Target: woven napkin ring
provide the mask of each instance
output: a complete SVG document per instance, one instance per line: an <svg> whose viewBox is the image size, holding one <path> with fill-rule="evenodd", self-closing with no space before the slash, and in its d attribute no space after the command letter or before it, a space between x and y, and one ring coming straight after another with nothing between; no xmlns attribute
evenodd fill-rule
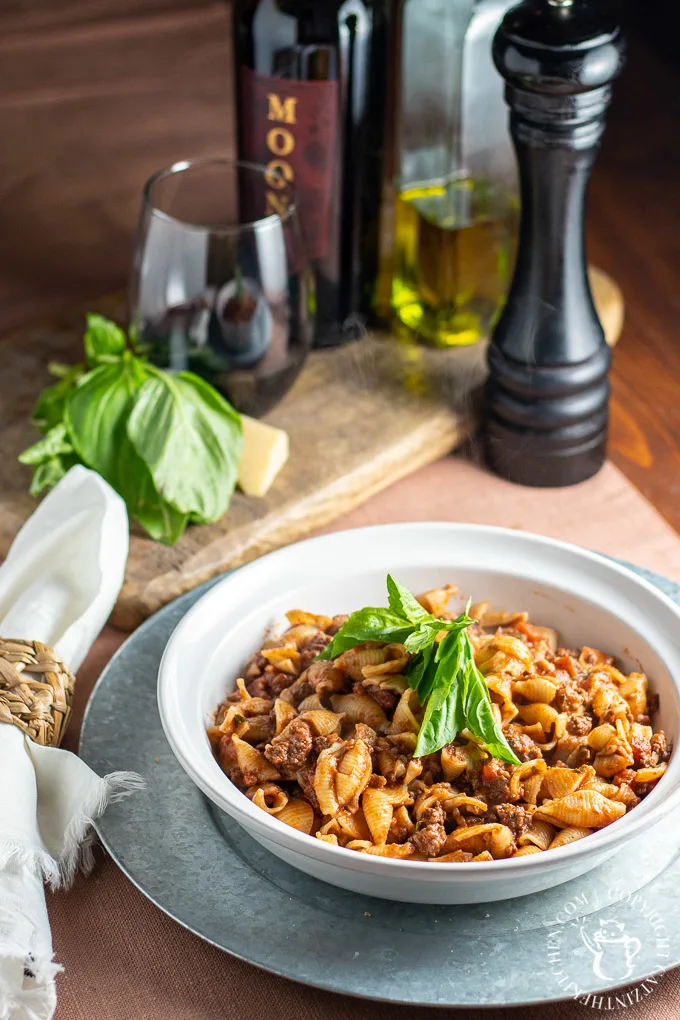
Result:
<svg viewBox="0 0 680 1020"><path fill-rule="evenodd" d="M38 641L0 639L0 723L14 723L38 744L58 746L67 727L71 714L75 681L74 675L50 647Z"/></svg>

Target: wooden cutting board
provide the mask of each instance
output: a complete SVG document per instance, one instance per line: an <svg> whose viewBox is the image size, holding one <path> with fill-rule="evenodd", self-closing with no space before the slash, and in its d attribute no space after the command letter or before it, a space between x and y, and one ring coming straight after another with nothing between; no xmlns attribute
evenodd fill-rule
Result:
<svg viewBox="0 0 680 1020"><path fill-rule="evenodd" d="M485 344L449 352L399 344L387 337L370 337L341 349L312 353L296 385L266 420L288 431L291 443L290 460L265 498L256 500L236 491L226 516L214 525L189 528L173 548L152 541L133 523L126 579L111 621L129 631L164 604L218 573L294 541L339 516L403 476L451 451L472 433L475 418L472 394L484 378ZM27 493L31 471L17 462L18 453L38 438L29 418L37 394L51 382L45 367L50 360L76 362L80 357L85 308L66 317L24 330L0 342L2 380L0 408L0 558L5 556L18 529L35 509L36 501ZM606 279L607 295L595 297L611 343L622 322L614 307L618 289ZM89 304L106 315L121 320L123 309L119 297Z"/></svg>

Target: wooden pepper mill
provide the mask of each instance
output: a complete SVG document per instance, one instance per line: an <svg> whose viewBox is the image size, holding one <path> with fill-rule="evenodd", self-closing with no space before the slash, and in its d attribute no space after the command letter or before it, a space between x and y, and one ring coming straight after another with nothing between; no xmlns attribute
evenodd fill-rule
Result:
<svg viewBox="0 0 680 1020"><path fill-rule="evenodd" d="M507 304L494 332L488 354L489 376L486 393L485 454L490 468L511 481L533 486L564 486L580 482L597 472L604 460L607 434L610 354L592 299L587 274L584 238L585 199L589 175L604 128L604 116L610 100L611 83L624 65L624 44L619 26L598 0L526 0L507 13L495 37L493 53L496 66L505 79L511 131L518 158L522 210L517 262Z"/></svg>

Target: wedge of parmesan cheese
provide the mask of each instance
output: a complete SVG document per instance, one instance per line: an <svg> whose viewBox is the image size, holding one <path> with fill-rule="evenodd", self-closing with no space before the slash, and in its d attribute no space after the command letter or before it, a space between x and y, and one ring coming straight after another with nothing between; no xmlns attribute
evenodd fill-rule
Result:
<svg viewBox="0 0 680 1020"><path fill-rule="evenodd" d="M289 438L287 432L242 414L243 445L239 471L238 483L243 492L250 496L261 497L267 493L276 477L289 458Z"/></svg>

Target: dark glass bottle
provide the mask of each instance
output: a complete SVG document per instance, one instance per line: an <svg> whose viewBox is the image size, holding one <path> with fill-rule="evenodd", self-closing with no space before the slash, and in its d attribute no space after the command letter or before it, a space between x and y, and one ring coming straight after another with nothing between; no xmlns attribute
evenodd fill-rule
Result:
<svg viewBox="0 0 680 1020"><path fill-rule="evenodd" d="M316 276L317 347L335 345L356 336L370 317L377 282L381 203L388 117L387 73L391 0L234 0L236 95L239 158L272 167L271 209L281 210L276 185L282 178L292 183L299 195L302 229Z"/></svg>

